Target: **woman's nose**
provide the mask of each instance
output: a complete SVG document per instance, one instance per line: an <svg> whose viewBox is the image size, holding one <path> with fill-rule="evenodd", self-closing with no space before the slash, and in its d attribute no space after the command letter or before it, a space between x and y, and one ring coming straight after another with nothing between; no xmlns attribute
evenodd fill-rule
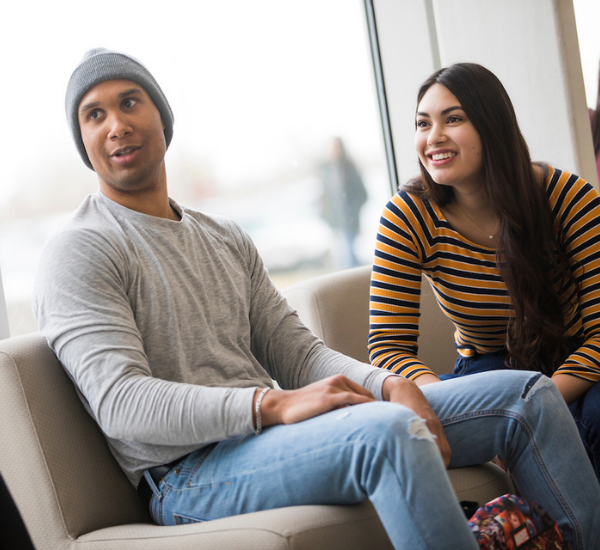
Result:
<svg viewBox="0 0 600 550"><path fill-rule="evenodd" d="M444 141L446 137L443 127L437 124L433 124L427 138L428 145L434 145Z"/></svg>

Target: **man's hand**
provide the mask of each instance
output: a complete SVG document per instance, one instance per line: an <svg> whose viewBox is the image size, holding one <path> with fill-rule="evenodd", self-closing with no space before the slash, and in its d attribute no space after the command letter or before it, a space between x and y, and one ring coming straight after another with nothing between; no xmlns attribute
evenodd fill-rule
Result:
<svg viewBox="0 0 600 550"><path fill-rule="evenodd" d="M414 411L418 416L424 420L431 433L435 436L435 440L443 459L445 466L448 467L451 456L451 450L443 429L440 422L423 393L413 381L397 376L391 376L385 379L382 390L383 398L387 401L403 405Z"/></svg>
<svg viewBox="0 0 600 550"><path fill-rule="evenodd" d="M375 401L371 392L342 375L336 375L306 386L297 390L271 390L266 393L261 404L261 418L263 426L278 424L290 424L302 421L342 407ZM260 391L256 391L254 404Z"/></svg>

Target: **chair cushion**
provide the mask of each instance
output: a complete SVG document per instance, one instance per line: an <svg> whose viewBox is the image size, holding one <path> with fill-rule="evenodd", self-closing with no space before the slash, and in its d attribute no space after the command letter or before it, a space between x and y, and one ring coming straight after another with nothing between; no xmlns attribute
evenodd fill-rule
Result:
<svg viewBox="0 0 600 550"><path fill-rule="evenodd" d="M371 504L366 502L356 506L300 506L253 513L204 523L183 525L174 527L160 527L152 525L132 525L105 529L80 537L77 542L77 549L94 550L108 548L151 550L176 550L205 548L213 550L250 549L295 550L363 550L367 548L375 550L391 550L392 546Z"/></svg>

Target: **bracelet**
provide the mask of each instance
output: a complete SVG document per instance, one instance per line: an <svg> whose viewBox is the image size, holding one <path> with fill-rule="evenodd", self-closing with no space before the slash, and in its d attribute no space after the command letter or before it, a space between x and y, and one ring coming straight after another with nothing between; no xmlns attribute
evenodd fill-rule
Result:
<svg viewBox="0 0 600 550"><path fill-rule="evenodd" d="M262 431L262 426L261 405L262 401L265 395L271 388L266 387L262 390L259 395L256 401L255 408L256 420L256 424L255 435L260 435Z"/></svg>

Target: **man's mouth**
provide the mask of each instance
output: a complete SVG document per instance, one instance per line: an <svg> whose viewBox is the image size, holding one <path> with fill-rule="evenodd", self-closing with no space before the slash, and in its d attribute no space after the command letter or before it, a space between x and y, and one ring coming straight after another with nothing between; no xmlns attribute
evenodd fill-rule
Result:
<svg viewBox="0 0 600 550"><path fill-rule="evenodd" d="M129 166L130 164L135 162L139 155L138 154L141 148L138 146L133 145L131 146L124 146L114 151L113 152L110 157L115 164L123 166Z"/></svg>
<svg viewBox="0 0 600 550"><path fill-rule="evenodd" d="M129 154L138 149L138 147L136 146L131 146L127 147L124 147L120 149L119 149L110 156L117 157L121 157Z"/></svg>

